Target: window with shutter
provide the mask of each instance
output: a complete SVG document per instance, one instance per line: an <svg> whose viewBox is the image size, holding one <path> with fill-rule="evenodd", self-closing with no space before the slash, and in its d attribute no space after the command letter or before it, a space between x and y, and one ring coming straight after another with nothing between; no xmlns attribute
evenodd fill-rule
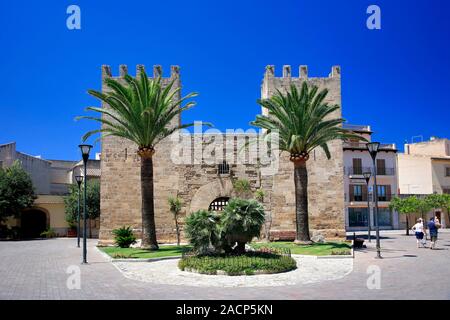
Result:
<svg viewBox="0 0 450 320"><path fill-rule="evenodd" d="M378 159L376 160L377 170L377 174L380 175L386 175L386 170L385 159Z"/></svg>
<svg viewBox="0 0 450 320"><path fill-rule="evenodd" d="M362 159L360 158L353 158L353 174L362 174Z"/></svg>
<svg viewBox="0 0 450 320"><path fill-rule="evenodd" d="M350 185L350 201L363 201L363 192L362 185Z"/></svg>
<svg viewBox="0 0 450 320"><path fill-rule="evenodd" d="M378 185L377 187L377 191L378 201L389 201L388 198L389 197L388 193L388 189L390 189L390 185Z"/></svg>

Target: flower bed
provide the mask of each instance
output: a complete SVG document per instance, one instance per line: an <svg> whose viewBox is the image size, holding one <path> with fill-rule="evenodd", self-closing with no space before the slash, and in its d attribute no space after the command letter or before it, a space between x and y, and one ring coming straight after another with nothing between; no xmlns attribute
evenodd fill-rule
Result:
<svg viewBox="0 0 450 320"><path fill-rule="evenodd" d="M290 252L282 253L278 251L263 251L247 252L241 255L234 255L216 254L204 255L184 254L182 259L179 261L178 266L181 270L191 272L214 275L231 275L229 276L240 275L269 274L285 272L293 270L297 268L295 260L290 256Z"/></svg>

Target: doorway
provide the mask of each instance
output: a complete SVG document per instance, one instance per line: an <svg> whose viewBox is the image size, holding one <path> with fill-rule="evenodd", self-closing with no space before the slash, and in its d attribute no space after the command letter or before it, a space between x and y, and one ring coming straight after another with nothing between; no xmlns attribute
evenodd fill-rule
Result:
<svg viewBox="0 0 450 320"><path fill-rule="evenodd" d="M42 237L39 235L47 229L47 215L44 211L37 209L26 210L26 211L22 212L21 217L21 230L22 238L27 239L38 238Z"/></svg>

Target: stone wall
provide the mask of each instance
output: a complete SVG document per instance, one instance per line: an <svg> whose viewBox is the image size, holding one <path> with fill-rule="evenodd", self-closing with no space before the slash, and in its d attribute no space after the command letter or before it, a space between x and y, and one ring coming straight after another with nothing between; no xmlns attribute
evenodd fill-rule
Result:
<svg viewBox="0 0 450 320"><path fill-rule="evenodd" d="M309 218L310 228L313 234L317 232L321 233L328 238L341 237L345 235L344 207L343 160L343 149L342 142L337 140L328 144L332 157L329 161L322 150L318 149L313 151L307 163L309 186L308 193L309 205ZM279 171L273 178L272 189L270 195L273 220L272 229L273 238L290 239L295 238L295 205L294 182L294 169L287 153L282 153ZM275 67L267 66L262 85L262 91L261 95L263 99L269 98L279 90L285 93L293 83L297 88L301 88L303 82L307 81L310 85L317 85L319 89L328 88L328 93L325 102L341 105L341 93L340 70L339 66L334 66L328 78L308 78L308 71L306 66L299 66L299 77L292 77L290 66L284 66L282 77L275 77ZM341 118L341 108L331 116ZM267 110L262 109L262 113L267 115Z"/></svg>
<svg viewBox="0 0 450 320"><path fill-rule="evenodd" d="M210 203L219 197L231 197L236 195L232 183L238 179L247 179L251 185L252 193L260 188L265 191L264 204L268 220L273 222L272 226L274 238L284 235L291 239L295 232L295 205L293 171L293 166L283 154L279 171L274 175L261 175L261 168L267 164L256 161L258 147L242 150L242 140L256 138L255 134L248 133L224 134L219 132L214 134L176 134L167 138L157 145L154 160L155 202L155 215L158 240L162 242L174 241L176 236L173 217L169 210L168 200L169 196L177 196L182 199L181 226L185 216L199 209L208 209ZM138 237L141 229L140 160L136 153L137 146L127 141L114 137L102 137L100 244L112 244L112 230L121 226L128 225L133 226ZM328 161L322 152L316 149L308 163L310 185L310 215L312 229L319 230L330 238L342 235L344 228L344 200L342 143L336 140L329 147L334 157ZM305 79L275 78L269 67L264 78L262 97L268 97L274 93L276 88L286 89L291 82L300 85ZM338 74L339 68L335 67L331 78L316 78L307 80L330 90L327 101L340 104L340 79ZM171 75L163 81L176 80L176 87L181 85L178 68L173 66ZM230 173L222 175L218 174L218 166L225 159L230 166ZM112 77L109 67L103 66L103 78ZM161 74L161 67L155 67L155 75ZM127 71L125 66L120 67L122 77ZM174 123L180 123L181 119L176 119ZM226 154L225 149L233 151ZM103 90L107 89L103 84Z"/></svg>

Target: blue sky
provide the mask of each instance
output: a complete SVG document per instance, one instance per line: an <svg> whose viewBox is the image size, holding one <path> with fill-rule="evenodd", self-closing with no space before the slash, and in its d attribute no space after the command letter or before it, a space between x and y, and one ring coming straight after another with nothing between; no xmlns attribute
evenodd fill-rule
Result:
<svg viewBox="0 0 450 320"><path fill-rule="evenodd" d="M153 64L161 64L168 75L171 64L180 65L184 93L199 91L198 105L183 116L183 123L198 120L211 121L218 129L237 128L246 129L260 109L256 103L265 66L273 63L279 75L284 64L291 64L296 75L299 64L308 64L310 76L327 76L333 64L342 66L342 105L344 118L354 124L370 124L375 132L375 139L395 143L402 149L405 141L416 135L450 137L450 58L450 0L395 1L365 0L327 1L323 0L307 1L297 0L259 1L139 1L73 0L69 1L2 1L0 5L1 77L1 114L0 143L16 141L18 150L50 159L77 159L79 155L77 146L83 133L96 127L94 123L73 121L75 116L83 114L86 106L99 104L85 91L100 88L100 66L107 63L117 75L119 64L127 64L133 72L135 64L145 64L149 70ZM366 9L371 4L379 5L382 12L382 30L366 29ZM81 30L68 30L66 26L66 9L71 3L81 7Z"/></svg>

